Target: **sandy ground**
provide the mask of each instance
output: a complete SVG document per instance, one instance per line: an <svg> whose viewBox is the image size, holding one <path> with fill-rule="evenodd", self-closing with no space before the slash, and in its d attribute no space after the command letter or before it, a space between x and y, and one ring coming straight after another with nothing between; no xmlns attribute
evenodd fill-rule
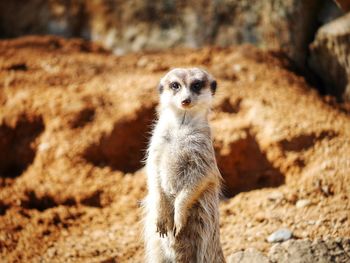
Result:
<svg viewBox="0 0 350 263"><path fill-rule="evenodd" d="M271 246L266 240L267 236L280 227L289 227L295 239L326 239L350 236L350 116L346 109L328 98L321 97L303 78L293 73L290 63L279 52L262 52L250 46L242 46L223 49L209 47L199 50L176 50L160 53L134 54L117 57L92 44L78 40L65 40L54 37L29 37L0 42L0 262L143 262L142 215L140 204L147 191L142 163L158 99L156 89L159 78L170 68L180 66L200 66L210 71L218 79L218 89L211 118L218 164L225 180L221 205L221 239L226 258L234 252L251 247L266 253Z"/></svg>

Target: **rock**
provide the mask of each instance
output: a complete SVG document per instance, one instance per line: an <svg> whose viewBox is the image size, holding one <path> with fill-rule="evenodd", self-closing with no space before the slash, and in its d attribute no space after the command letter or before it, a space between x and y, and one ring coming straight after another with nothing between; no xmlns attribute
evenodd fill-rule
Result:
<svg viewBox="0 0 350 263"><path fill-rule="evenodd" d="M310 56L309 63L312 69L319 75L326 87L326 92L336 96L338 99L350 100L350 44L349 46L350 38L350 14L347 14L331 22L326 24L319 29L313 42L310 46Z"/></svg>
<svg viewBox="0 0 350 263"><path fill-rule="evenodd" d="M289 229L285 228L281 228L270 235L267 239L268 242L273 243L278 242L282 242L288 240L292 237L292 233Z"/></svg>
<svg viewBox="0 0 350 263"><path fill-rule="evenodd" d="M310 250L310 245L311 245L309 241L297 241L291 240L281 244L277 244L272 247L271 248L268 255L270 259L274 262L280 262L278 263L287 262L314 262L312 253Z"/></svg>
<svg viewBox="0 0 350 263"><path fill-rule="evenodd" d="M0 11L1 37L14 37L26 34L56 34L68 37L82 37L103 43L104 47L114 50L114 54L122 54L129 51L152 50L164 49L176 46L198 47L211 44L222 46L244 43L250 43L269 48L284 49L291 58L303 67L308 44L316 29L317 14L322 1L313 0L305 1L296 0L240 1L225 0L221 1L187 1L183 2L158 0L154 1L141 1L137 0L125 1L108 0L92 1L61 1L57 0L49 1L34 0L26 1L14 0L14 1L0 1ZM22 19L16 19L12 12L16 12Z"/></svg>
<svg viewBox="0 0 350 263"><path fill-rule="evenodd" d="M303 208L310 205L311 203L311 201L307 199L301 199L296 202L296 207L299 208Z"/></svg>
<svg viewBox="0 0 350 263"><path fill-rule="evenodd" d="M313 241L307 240L290 240L280 244L276 244L272 246L268 254L268 256L271 262L286 263L295 263L299 262L308 263L317 263L340 262L349 262L350 259L347 253L347 250L350 246L349 239L344 238L337 242L339 240L326 240L328 241L318 240Z"/></svg>
<svg viewBox="0 0 350 263"><path fill-rule="evenodd" d="M249 248L243 251L237 252L231 255L227 258L227 263L269 263L269 262L268 258L259 251L254 248Z"/></svg>
<svg viewBox="0 0 350 263"><path fill-rule="evenodd" d="M334 239L320 240L316 240L312 241L307 239L301 240L289 240L285 242L276 244L271 247L267 256L264 255L254 248L249 248L243 251L237 252L231 255L227 259L227 263L323 263L334 262L338 263L349 262L350 242L350 238L332 238Z"/></svg>

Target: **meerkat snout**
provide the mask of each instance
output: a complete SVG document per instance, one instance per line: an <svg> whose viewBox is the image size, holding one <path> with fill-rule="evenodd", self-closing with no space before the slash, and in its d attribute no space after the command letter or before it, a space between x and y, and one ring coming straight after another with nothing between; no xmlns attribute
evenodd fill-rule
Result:
<svg viewBox="0 0 350 263"><path fill-rule="evenodd" d="M188 98L186 99L181 102L182 106L186 107L190 105L191 104L191 100L192 99Z"/></svg>

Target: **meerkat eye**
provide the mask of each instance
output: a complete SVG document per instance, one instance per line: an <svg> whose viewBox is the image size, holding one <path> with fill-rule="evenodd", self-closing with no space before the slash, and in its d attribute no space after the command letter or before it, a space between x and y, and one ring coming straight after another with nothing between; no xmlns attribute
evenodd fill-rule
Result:
<svg viewBox="0 0 350 263"><path fill-rule="evenodd" d="M180 84L178 82L174 82L170 84L170 88L174 90L178 90L180 88Z"/></svg>
<svg viewBox="0 0 350 263"><path fill-rule="evenodd" d="M198 94L203 87L204 86L204 82L202 81L196 81L192 83L190 87L192 91Z"/></svg>

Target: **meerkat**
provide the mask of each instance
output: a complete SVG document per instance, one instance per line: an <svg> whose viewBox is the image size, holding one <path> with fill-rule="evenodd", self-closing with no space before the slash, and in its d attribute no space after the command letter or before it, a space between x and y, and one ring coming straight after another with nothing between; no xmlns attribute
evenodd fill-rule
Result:
<svg viewBox="0 0 350 263"><path fill-rule="evenodd" d="M217 165L212 144L211 131L208 120L212 100L216 90L216 82L210 74L199 68L184 69L178 68L170 71L161 79L159 85L160 103L158 111L158 119L153 130L149 146L147 151L146 166L148 193L145 199L145 243L146 261L150 263L162 262L167 263L193 263L218 263L225 262L220 242L219 225L219 197L221 178Z"/></svg>

